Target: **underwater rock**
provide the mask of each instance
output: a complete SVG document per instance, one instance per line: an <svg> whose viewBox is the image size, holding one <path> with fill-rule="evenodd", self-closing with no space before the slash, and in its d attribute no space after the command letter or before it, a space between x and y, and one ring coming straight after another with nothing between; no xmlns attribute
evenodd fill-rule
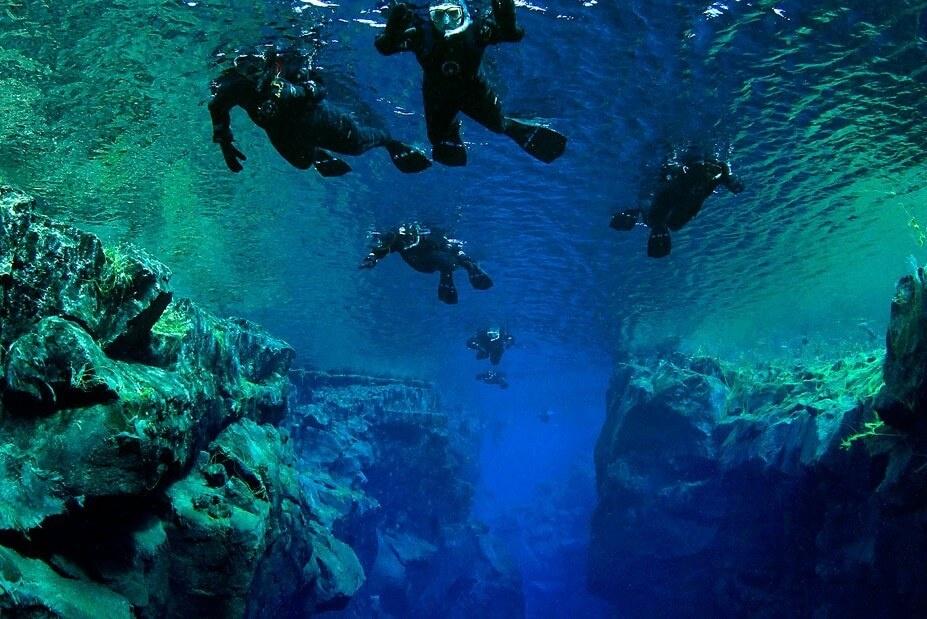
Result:
<svg viewBox="0 0 927 619"><path fill-rule="evenodd" d="M891 303L890 319L886 339L886 353L884 369L885 387L877 407L883 420L890 425L907 430L912 430L927 423L927 295L925 274L921 267L916 272L902 277L897 284L896 291Z"/></svg>
<svg viewBox="0 0 927 619"><path fill-rule="evenodd" d="M340 537L354 546L369 577L346 608L332 617L458 617L517 618L525 614L519 571L485 528L471 518L475 466L471 459L478 451L479 436L462 411L451 414L443 408L431 384L416 381L299 370L291 373L293 384L291 414L288 427L305 470L326 471L308 483L310 493L335 525Z"/></svg>
<svg viewBox="0 0 927 619"><path fill-rule="evenodd" d="M308 616L325 609L343 607L365 579L354 550L334 537L323 512L306 491L287 436L267 423L279 422L286 414L293 349L247 320L215 318L186 299L172 302L167 268L133 249L106 250L96 237L38 215L34 199L7 188L0 188L0 364L3 378L0 411L0 614L7 609L15 616L259 617L272 615Z"/></svg>
<svg viewBox="0 0 927 619"><path fill-rule="evenodd" d="M617 369L609 391L607 417L595 453L599 501L593 518L588 577L591 590L612 602L622 617L916 616L927 607L927 485L924 463L905 436L879 427L873 407L881 384L881 357L863 353L830 365L744 368L677 355L666 361L628 362Z"/></svg>
<svg viewBox="0 0 927 619"><path fill-rule="evenodd" d="M48 414L60 409L77 408L109 402L119 397L101 369L109 364L103 352L88 333L70 321L55 317L43 319L30 331L13 342L7 357L5 380L5 394L9 410L31 414Z"/></svg>
<svg viewBox="0 0 927 619"><path fill-rule="evenodd" d="M164 265L131 247L105 249L98 238L37 214L35 199L7 187L0 187L0 280L5 294L0 313L0 342L5 351L11 342L26 332L41 318L55 316L71 320L84 328L107 353L117 357L138 344L171 301L171 294L167 287L171 273Z"/></svg>
<svg viewBox="0 0 927 619"><path fill-rule="evenodd" d="M63 576L42 561L26 557L10 549L0 547L0 614L9 613L13 617L105 617L109 619L129 619L133 617L130 605L126 599L114 593L102 585Z"/></svg>
<svg viewBox="0 0 927 619"><path fill-rule="evenodd" d="M167 494L173 511L166 528L172 588L168 611L171 616L273 616L284 609L293 616L308 616L316 610L343 607L365 579L363 571L354 553L314 519L306 497L299 492L300 480L293 455L277 429L245 420L228 427L209 447L192 473L172 486ZM208 468L215 466L225 469L224 483L218 487L209 479ZM313 595L307 595L304 588L311 588Z"/></svg>

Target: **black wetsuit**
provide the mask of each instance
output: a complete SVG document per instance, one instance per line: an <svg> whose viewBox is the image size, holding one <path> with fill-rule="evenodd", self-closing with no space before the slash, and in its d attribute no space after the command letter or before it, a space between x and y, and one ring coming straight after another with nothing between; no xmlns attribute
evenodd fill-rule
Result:
<svg viewBox="0 0 927 619"><path fill-rule="evenodd" d="M389 151L394 163L404 172L415 172L428 167L427 158L421 153L391 138L385 131L359 125L351 116L336 109L324 101L325 93L319 82L301 72L285 71L278 67L268 66L256 71L247 71L234 67L223 72L211 85L213 96L208 105L213 125L213 140L221 146L229 168L237 173L242 168L236 159L245 159L232 144L233 137L230 126L230 110L236 106L242 107L253 121L266 132L276 150L291 164L300 169L308 169L314 165L322 176L338 176L351 170L349 165L333 156L329 151L350 155L359 155L375 147L384 147Z"/></svg>
<svg viewBox="0 0 927 619"><path fill-rule="evenodd" d="M467 341L467 348L477 351L477 359L483 359L488 358L493 365L497 365L500 363L505 350L514 344L514 337L502 330L483 330Z"/></svg>
<svg viewBox="0 0 927 619"><path fill-rule="evenodd" d="M611 227L621 230L629 230L642 218L643 223L652 229L648 245L648 256L660 258L668 255L671 250L670 230L677 231L690 222L700 211L705 201L722 184L735 194L743 190L743 184L737 176L732 174L728 164L716 159L705 159L682 164L668 164L663 166L663 177L649 209L642 213L638 209L618 213L612 218Z"/></svg>
<svg viewBox="0 0 927 619"><path fill-rule="evenodd" d="M448 165L465 165L466 152L459 134L460 125L456 118L460 111L495 133L505 133L536 158L546 162L552 161L562 154L566 141L561 135L545 127L512 119L505 116L499 99L480 70L485 48L493 44L520 41L524 35L523 29L516 25L513 0L494 0L492 13L487 17L474 15L470 26L460 33L447 37L427 18L416 14L404 3L393 5L390 10L386 28L375 40L375 46L384 56L406 51L414 52L423 70L424 111L429 139L433 146L433 159Z"/></svg>
<svg viewBox="0 0 927 619"><path fill-rule="evenodd" d="M453 271L457 268L462 268L467 271L470 283L476 289L484 290L493 286L490 277L468 256L462 250L462 243L454 239L450 239L439 231L426 228L417 224L411 224L380 235L378 241L361 264L361 268L372 268L390 253L398 252L405 262L415 270L424 273L440 273L438 296L441 301L450 304L458 303L458 295L453 279Z"/></svg>

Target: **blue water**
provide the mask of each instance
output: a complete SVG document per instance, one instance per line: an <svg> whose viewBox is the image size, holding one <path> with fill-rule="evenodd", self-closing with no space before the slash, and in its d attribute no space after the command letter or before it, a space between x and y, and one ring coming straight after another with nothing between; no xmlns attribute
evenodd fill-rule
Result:
<svg viewBox="0 0 927 619"><path fill-rule="evenodd" d="M485 65L510 113L545 120L571 138L566 155L551 166L535 162L508 141L464 119L471 164L462 170L436 166L416 177L401 176L380 152L351 160L355 173L327 181L289 167L239 111L232 115L238 145L249 155L242 175L229 174L210 138L206 85L217 70L217 56L273 36L294 36L320 23L331 98L381 120L400 138L425 143L418 67L412 55L383 58L372 49L380 4L366 1L321 7L302 2L254 2L165 2L156 21L116 3L35 4L21 25L2 34L3 45L53 67L47 73L16 60L0 77L8 90L25 73L48 97L27 110L51 120L34 128L14 119L0 126L3 177L46 197L70 219L110 240L137 243L175 268L175 287L218 313L245 315L289 341L299 352L298 364L433 378L448 399L480 414L485 430L475 513L504 535L523 571L529 617L607 615L583 590L583 548L594 497L592 450L604 410L604 394L612 362L626 350L677 337L687 349L748 357L790 354L804 337L820 351L870 342L860 322L881 333L893 284L909 256L926 257L912 220L926 222L924 181L927 104L923 88L927 49L927 1L709 2L669 0L517 2L526 40L490 49ZM620 235L606 227L612 212L646 202L655 169L669 150L693 146L731 159L749 188L742 196L714 195L699 218L674 237L674 254L664 261L647 260L641 231ZM435 298L436 279L413 273L395 257L370 272L357 272L368 232L414 218L448 226L494 278L491 292L472 291L460 277L460 305L447 307ZM484 367L462 345L477 327L503 323L519 340L502 363L513 387L505 392L472 380ZM102 20L135 25L79 42ZM53 145L27 153L20 137L27 129ZM125 100L133 101L134 121L110 122ZM152 178L157 181L170 200L153 199ZM99 54L97 45L110 45L116 54ZM152 39L133 36L139 27Z"/></svg>

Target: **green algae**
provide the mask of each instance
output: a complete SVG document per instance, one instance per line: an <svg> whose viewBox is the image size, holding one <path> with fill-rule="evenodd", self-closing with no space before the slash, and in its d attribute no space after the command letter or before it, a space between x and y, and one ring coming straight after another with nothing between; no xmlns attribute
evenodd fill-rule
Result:
<svg viewBox="0 0 927 619"><path fill-rule="evenodd" d="M176 304L171 304L165 311L157 322L152 326L152 332L158 336L172 338L181 338L187 334L192 327L192 319L189 313L180 310Z"/></svg>
<svg viewBox="0 0 927 619"><path fill-rule="evenodd" d="M786 402L811 407L834 403L849 407L860 404L870 408L873 400L883 384L882 375L882 362L884 354L880 352L859 352L845 357L835 362L817 361L805 365L782 362L769 362L756 366L732 366L725 373L725 381L730 388L728 410L737 410L742 414L763 415Z"/></svg>
<svg viewBox="0 0 927 619"><path fill-rule="evenodd" d="M894 438L904 438L903 434L893 430L881 420L868 421L863 424L863 429L848 436L841 441L841 448L848 450L853 448L858 443L871 441L875 439Z"/></svg>

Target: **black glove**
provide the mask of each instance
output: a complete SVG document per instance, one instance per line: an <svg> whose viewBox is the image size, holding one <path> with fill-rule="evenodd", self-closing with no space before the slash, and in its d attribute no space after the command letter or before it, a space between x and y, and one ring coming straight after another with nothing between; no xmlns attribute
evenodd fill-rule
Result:
<svg viewBox="0 0 927 619"><path fill-rule="evenodd" d="M219 142L222 153L228 168L233 172L237 173L243 170L243 167L239 161L246 161L246 156L233 145L231 140Z"/></svg>
<svg viewBox="0 0 927 619"><path fill-rule="evenodd" d="M358 268L361 269L368 269L373 268L377 265L377 260L375 256L371 253L366 256L361 263Z"/></svg>
<svg viewBox="0 0 927 619"><path fill-rule="evenodd" d="M405 3L400 2L391 8L387 20L386 31L392 33L397 32L401 32L408 28L412 23L414 15L409 6Z"/></svg>

